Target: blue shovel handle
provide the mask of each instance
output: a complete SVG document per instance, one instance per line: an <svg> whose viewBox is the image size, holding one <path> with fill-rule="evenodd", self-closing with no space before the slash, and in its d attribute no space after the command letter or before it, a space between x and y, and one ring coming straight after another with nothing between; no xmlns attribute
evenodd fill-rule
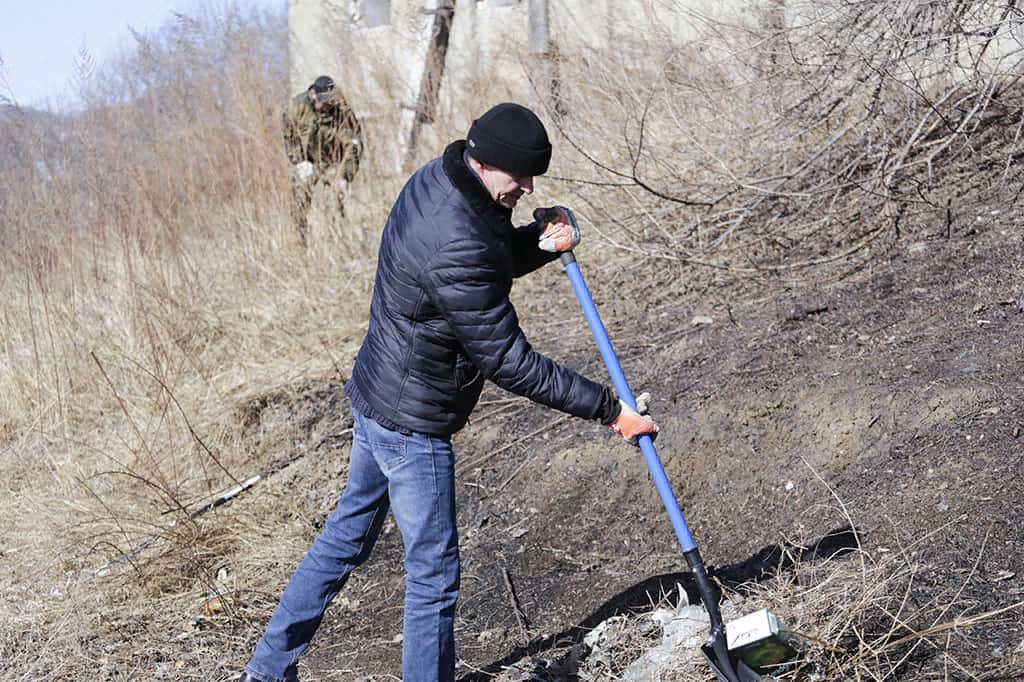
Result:
<svg viewBox="0 0 1024 682"><path fill-rule="evenodd" d="M569 251L561 253L561 261L573 287L619 398L633 409L637 409L635 399L612 346L606 330L587 287L573 253ZM696 546L656 450L651 436L643 435L637 440L684 554L694 550Z"/></svg>
<svg viewBox="0 0 1024 682"><path fill-rule="evenodd" d="M752 673L741 678L737 673L727 649L725 629L718 604L717 593L711 582L702 559L694 541L650 436L639 436L638 443L674 530L709 616L711 627L709 642L702 649L720 680L728 682L742 682L761 679ZM584 314L620 399L635 410L637 406L633 395L572 251L561 253L561 262L571 282Z"/></svg>

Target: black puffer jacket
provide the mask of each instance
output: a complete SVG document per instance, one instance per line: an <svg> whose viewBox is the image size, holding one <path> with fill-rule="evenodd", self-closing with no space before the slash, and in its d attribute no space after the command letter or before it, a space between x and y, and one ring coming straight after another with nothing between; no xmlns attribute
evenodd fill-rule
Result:
<svg viewBox="0 0 1024 682"><path fill-rule="evenodd" d="M479 397L485 378L514 393L577 416L609 422L619 414L619 403L613 392L534 351L521 329L509 296L513 278L530 272L558 256L538 249L538 225L513 229L510 211L497 204L464 162L465 141L449 144L442 157L430 162L411 177L394 204L382 235L368 331L355 364L348 392L376 418L411 431L446 437L462 428Z"/></svg>

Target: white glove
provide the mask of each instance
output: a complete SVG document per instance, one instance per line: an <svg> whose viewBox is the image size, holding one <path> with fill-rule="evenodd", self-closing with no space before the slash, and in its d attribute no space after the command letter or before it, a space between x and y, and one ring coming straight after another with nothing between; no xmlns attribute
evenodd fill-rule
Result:
<svg viewBox="0 0 1024 682"><path fill-rule="evenodd" d="M538 242L538 247L544 251L553 252L561 252L570 251L578 245L581 237L579 228L571 210L561 205L548 208L538 208L533 213L535 220L542 225L544 229Z"/></svg>
<svg viewBox="0 0 1024 682"><path fill-rule="evenodd" d="M294 164L294 174L297 181L302 184L308 184L313 181L316 174L314 166L311 161L305 160Z"/></svg>

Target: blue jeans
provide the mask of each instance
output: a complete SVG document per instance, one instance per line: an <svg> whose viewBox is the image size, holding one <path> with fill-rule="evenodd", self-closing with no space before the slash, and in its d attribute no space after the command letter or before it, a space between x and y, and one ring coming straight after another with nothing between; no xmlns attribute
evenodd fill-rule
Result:
<svg viewBox="0 0 1024 682"><path fill-rule="evenodd" d="M354 432L347 484L336 508L290 580L246 670L253 677L264 682L290 682L297 679L296 664L320 624L326 608L342 588L352 570L367 559L391 507L405 546L406 583L403 649L403 682L451 682L455 677L454 615L459 586L459 559L454 490L454 459L450 439L417 434L405 435L386 429L353 409Z"/></svg>

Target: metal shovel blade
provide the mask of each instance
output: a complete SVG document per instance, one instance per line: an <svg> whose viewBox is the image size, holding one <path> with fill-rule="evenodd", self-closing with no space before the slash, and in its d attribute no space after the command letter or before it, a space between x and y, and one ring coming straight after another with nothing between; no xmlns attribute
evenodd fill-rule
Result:
<svg viewBox="0 0 1024 682"><path fill-rule="evenodd" d="M759 682L762 678L745 664L742 660L730 657L729 661L736 677L728 676L719 663L716 653L712 648L710 644L706 644L701 647L701 651L708 664L714 673L719 682Z"/></svg>

